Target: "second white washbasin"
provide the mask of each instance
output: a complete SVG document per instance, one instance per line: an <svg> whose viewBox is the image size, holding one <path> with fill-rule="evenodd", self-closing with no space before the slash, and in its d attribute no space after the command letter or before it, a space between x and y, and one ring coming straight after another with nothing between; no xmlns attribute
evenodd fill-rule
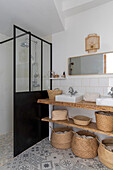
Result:
<svg viewBox="0 0 113 170"><path fill-rule="evenodd" d="M77 93L77 94L71 96L70 94L66 94L58 95L55 96L55 101L68 102L72 103L76 103L82 101L83 99L83 95Z"/></svg>
<svg viewBox="0 0 113 170"><path fill-rule="evenodd" d="M113 98L112 97L108 97L104 96L105 97L97 98L96 101L96 105L110 106L113 106Z"/></svg>

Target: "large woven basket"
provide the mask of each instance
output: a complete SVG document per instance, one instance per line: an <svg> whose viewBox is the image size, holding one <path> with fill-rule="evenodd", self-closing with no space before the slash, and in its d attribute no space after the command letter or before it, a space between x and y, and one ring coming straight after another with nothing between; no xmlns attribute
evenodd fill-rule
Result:
<svg viewBox="0 0 113 170"><path fill-rule="evenodd" d="M60 149L67 149L71 148L72 136L73 138L72 128L64 127L58 127L54 129L52 129L51 139L51 143L53 147ZM67 132L63 134L58 134L54 132L65 132L66 130Z"/></svg>
<svg viewBox="0 0 113 170"><path fill-rule="evenodd" d="M95 112L96 120L97 128L102 131L109 132L113 131L113 113L110 113L109 115L109 112L104 112L98 111L99 112ZM102 114L100 113L104 113L104 116L103 114ZM107 113L107 115L105 115L106 113Z"/></svg>
<svg viewBox="0 0 113 170"><path fill-rule="evenodd" d="M48 93L49 99L54 100L55 100L55 96L58 95L62 94L62 90L58 89L60 88L56 88L53 90L48 90Z"/></svg>
<svg viewBox="0 0 113 170"><path fill-rule="evenodd" d="M105 144L106 145L110 144L113 145L113 138L109 138L102 140L100 143L98 151L98 154L100 162L101 162L106 166L111 169L113 169L113 152L111 152L105 148Z"/></svg>
<svg viewBox="0 0 113 170"><path fill-rule="evenodd" d="M76 137L74 134L72 141L72 152L77 156L82 158L89 159L93 158L97 156L98 147L98 143L96 138L98 137L94 134L86 131L80 131L76 133ZM95 137L90 139L85 139L80 137L81 135L90 136Z"/></svg>

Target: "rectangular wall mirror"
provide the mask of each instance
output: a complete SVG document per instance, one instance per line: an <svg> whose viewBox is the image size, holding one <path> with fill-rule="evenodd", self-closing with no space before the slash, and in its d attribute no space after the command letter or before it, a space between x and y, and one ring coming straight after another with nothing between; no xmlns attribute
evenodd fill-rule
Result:
<svg viewBox="0 0 113 170"><path fill-rule="evenodd" d="M105 52L107 53L102 53L86 55L82 56L72 57L68 58L68 75L82 75L99 74L113 74L113 52Z"/></svg>

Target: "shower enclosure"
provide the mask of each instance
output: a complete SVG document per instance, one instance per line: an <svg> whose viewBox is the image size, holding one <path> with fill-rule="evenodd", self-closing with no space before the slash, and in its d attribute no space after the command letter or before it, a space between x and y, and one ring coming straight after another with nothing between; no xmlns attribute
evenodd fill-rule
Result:
<svg viewBox="0 0 113 170"><path fill-rule="evenodd" d="M22 152L44 138L48 136L49 127L47 122L42 122L41 119L43 117L48 116L49 112L48 105L39 104L38 105L37 100L41 98L47 98L48 96L47 91L48 89L52 89L52 82L50 79L50 71L52 68L52 44L21 28L16 26L14 26L14 38L13 36L14 42L14 156L15 156Z"/></svg>

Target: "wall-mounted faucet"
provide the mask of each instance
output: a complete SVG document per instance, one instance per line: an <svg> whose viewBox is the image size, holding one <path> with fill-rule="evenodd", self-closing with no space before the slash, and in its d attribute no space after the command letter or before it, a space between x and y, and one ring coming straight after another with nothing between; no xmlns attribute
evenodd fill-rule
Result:
<svg viewBox="0 0 113 170"><path fill-rule="evenodd" d="M113 99L113 86L108 94L109 96L110 94Z"/></svg>
<svg viewBox="0 0 113 170"><path fill-rule="evenodd" d="M69 89L68 94L69 92L71 96L77 94L75 93L79 93L75 90L74 92L74 89L71 87L69 87Z"/></svg>

